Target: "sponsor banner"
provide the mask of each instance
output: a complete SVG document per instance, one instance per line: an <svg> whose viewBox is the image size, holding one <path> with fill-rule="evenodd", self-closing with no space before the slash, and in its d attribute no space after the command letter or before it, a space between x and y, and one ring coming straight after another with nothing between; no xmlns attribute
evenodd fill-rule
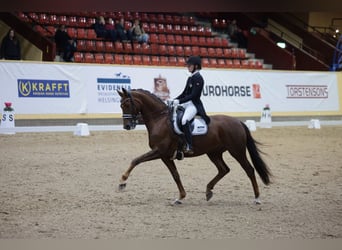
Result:
<svg viewBox="0 0 342 250"><path fill-rule="evenodd" d="M175 98L182 92L189 74L186 68L179 68L132 66L67 64L16 62L0 61L0 73L2 77L0 84L0 102L8 101L12 102L17 114L44 114L121 113L119 96L116 90L143 88L155 94L164 101ZM336 73L328 72L310 72L268 71L203 69L200 73L204 76L205 84L202 95L202 100L207 112L260 112L268 104L273 112L334 111L339 111L338 81Z"/></svg>

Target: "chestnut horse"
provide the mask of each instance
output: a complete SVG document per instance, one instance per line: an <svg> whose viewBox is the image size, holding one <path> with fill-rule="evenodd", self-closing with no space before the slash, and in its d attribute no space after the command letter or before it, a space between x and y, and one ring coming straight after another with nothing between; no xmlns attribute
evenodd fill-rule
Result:
<svg viewBox="0 0 342 250"><path fill-rule="evenodd" d="M216 115L210 116L211 120L208 126L208 132L204 135L199 135L193 136L193 146L194 154L190 155L185 154L185 157L195 157L206 153L209 158L215 165L218 170L217 175L207 184L206 191L206 199L209 200L214 196L212 191L217 182L231 171L223 159L223 154L226 150L237 160L244 170L252 183L256 204L260 204L259 195L259 190L254 171L255 168L261 179L265 185L269 185L271 173L269 169L261 157L256 141L252 137L248 127L242 122L236 118L224 115ZM185 191L175 164L173 158L174 154L178 147L179 140L179 136L174 132L171 120L172 115L169 107L163 101L153 94L148 91L140 89L134 90L127 90L123 88L122 91L117 91L121 98L121 107L123 114L123 125L126 130L134 129L139 119L143 119L148 132L150 151L132 160L131 164L121 178L119 186L119 190L123 190L126 186L127 180L132 170L140 163L157 159L161 159L171 173L173 178L176 183L179 190L179 198L174 201L174 204L181 204L186 195ZM248 150L251 159L254 166L253 168L247 158L246 149Z"/></svg>

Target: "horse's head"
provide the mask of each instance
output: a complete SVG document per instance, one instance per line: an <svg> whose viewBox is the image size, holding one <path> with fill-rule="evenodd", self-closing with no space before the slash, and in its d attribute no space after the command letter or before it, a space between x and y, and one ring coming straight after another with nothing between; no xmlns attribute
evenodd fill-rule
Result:
<svg viewBox="0 0 342 250"><path fill-rule="evenodd" d="M140 113L140 109L139 104L135 102L132 96L131 92L123 88L122 91L117 90L118 93L121 97L121 106L120 104L123 114L123 125L124 129L129 130L134 129L136 126L141 115Z"/></svg>

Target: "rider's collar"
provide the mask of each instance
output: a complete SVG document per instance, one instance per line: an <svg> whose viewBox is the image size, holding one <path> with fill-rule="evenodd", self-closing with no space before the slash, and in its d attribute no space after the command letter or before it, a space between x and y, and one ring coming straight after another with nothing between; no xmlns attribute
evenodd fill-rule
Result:
<svg viewBox="0 0 342 250"><path fill-rule="evenodd" d="M192 76L196 74L197 73L199 73L199 70L194 71L191 75Z"/></svg>

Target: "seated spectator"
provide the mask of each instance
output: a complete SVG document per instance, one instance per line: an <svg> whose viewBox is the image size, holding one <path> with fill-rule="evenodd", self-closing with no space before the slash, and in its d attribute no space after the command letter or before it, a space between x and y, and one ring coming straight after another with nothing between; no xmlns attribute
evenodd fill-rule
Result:
<svg viewBox="0 0 342 250"><path fill-rule="evenodd" d="M54 38L55 39L57 54L63 57L64 50L68 43L68 41L70 38L66 30L65 25L60 25L56 31Z"/></svg>
<svg viewBox="0 0 342 250"><path fill-rule="evenodd" d="M146 33L145 32L139 19L136 19L131 29L133 39L139 42L140 43L147 43L149 39L149 35Z"/></svg>
<svg viewBox="0 0 342 250"><path fill-rule="evenodd" d="M108 18L105 24L105 28L107 32L107 38L111 39L112 41L116 41L117 39L117 34L115 28L114 22L112 18Z"/></svg>
<svg viewBox="0 0 342 250"><path fill-rule="evenodd" d="M244 33L243 30L238 27L236 19L235 19L231 21L231 22L228 26L228 34L232 42L238 43L238 47L241 48L247 48L247 38Z"/></svg>
<svg viewBox="0 0 342 250"><path fill-rule="evenodd" d="M123 42L128 42L132 41L132 34L130 29L126 30L125 27L125 23L124 18L120 18L120 20L116 22L115 27L117 33L118 39Z"/></svg>
<svg viewBox="0 0 342 250"><path fill-rule="evenodd" d="M76 42L72 39L70 37L64 49L63 60L66 62L72 62L74 59L74 52L76 52L77 46Z"/></svg>
<svg viewBox="0 0 342 250"><path fill-rule="evenodd" d="M12 29L10 29L7 34L3 39L1 45L0 59L13 60L21 60L21 50L20 43L15 34L15 31Z"/></svg>
<svg viewBox="0 0 342 250"><path fill-rule="evenodd" d="M95 24L94 22L93 27L98 38L105 38L105 40L108 36L108 33L105 27L105 20L103 16L101 16L97 18Z"/></svg>

